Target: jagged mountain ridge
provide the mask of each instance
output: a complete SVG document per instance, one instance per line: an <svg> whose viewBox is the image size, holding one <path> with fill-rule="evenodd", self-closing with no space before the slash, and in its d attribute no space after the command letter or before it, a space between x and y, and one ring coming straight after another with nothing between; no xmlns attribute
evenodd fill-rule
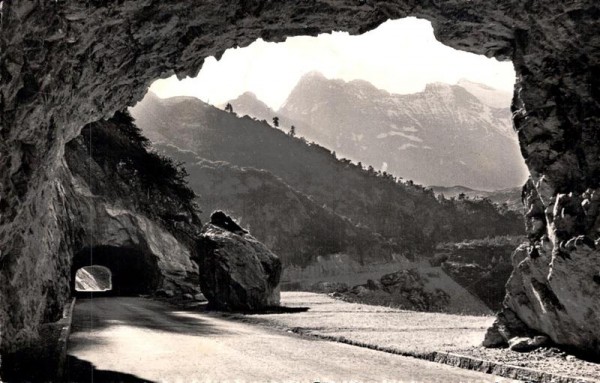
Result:
<svg viewBox="0 0 600 383"><path fill-rule="evenodd" d="M424 184L449 186L459 184L479 189L492 190L523 185L527 172L521 157L516 135L512 129L511 114L508 107L496 108L507 100L507 95L483 85L464 80L455 85L437 83L428 85L423 92L405 95L394 94L378 89L362 79L346 82L342 80L329 80L316 71L303 76L277 113L264 108L259 100L251 100L253 94L245 94L230 102L238 113L270 121L274 115L278 115L283 131L292 125L296 127L297 134L334 150L339 156L349 158Z"/></svg>
<svg viewBox="0 0 600 383"><path fill-rule="evenodd" d="M401 245L404 254L411 256L429 253L436 242L521 232L523 224L518 217L500 215L491 204L469 201L439 203L433 192L412 184L399 184L390 176L377 175L345 160L338 160L328 149L292 138L281 131L249 117L241 118L189 97L178 97L164 100L149 94L131 110L138 125L151 140L173 145L184 150L191 150L199 157L213 161L223 161L239 167L249 167L266 170L293 188L310 197L317 203L350 220Z"/></svg>

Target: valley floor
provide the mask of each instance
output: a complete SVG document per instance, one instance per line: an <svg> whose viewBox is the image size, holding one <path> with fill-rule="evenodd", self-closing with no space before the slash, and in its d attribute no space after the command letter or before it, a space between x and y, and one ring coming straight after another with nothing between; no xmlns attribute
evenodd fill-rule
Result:
<svg viewBox="0 0 600 383"><path fill-rule="evenodd" d="M355 315L358 306L327 301L327 297L320 301L318 295L286 294L282 295L286 304L300 303L311 306L308 312L253 315L239 318L232 315L204 311L201 307L194 310L179 308L169 304L142 298L98 298L78 301L73 316L73 325L69 348L69 381L192 382L316 381L327 382L351 381L355 382L378 381L413 382L489 382L508 381L495 376L402 356L334 342L305 337L252 323L253 318L263 317L267 320L277 317L283 327L287 321L298 321L313 328L331 326L334 315L343 325L340 331L361 324L362 319ZM386 308L378 311L372 308L371 318L379 317L378 321L362 325L382 328L377 334L381 339L395 337L392 322L386 322ZM460 344L469 344L473 341L463 337ZM490 318L480 318L482 326Z"/></svg>
<svg viewBox="0 0 600 383"><path fill-rule="evenodd" d="M494 320L493 316L473 316L410 311L380 306L343 302L323 294L304 292L283 292L282 297L282 305L289 307L310 307L308 311L301 313L289 313L234 316L243 319L259 322L284 329L290 329L308 335L316 335L344 339L357 343L371 344L376 346L397 349L403 353L417 356L436 351L450 352L480 345L487 328L491 326Z"/></svg>
<svg viewBox="0 0 600 383"><path fill-rule="evenodd" d="M455 359L445 362L488 371L501 371L503 375L517 377L528 381L579 382L600 381L600 365L584 361L553 348L541 349L531 353L520 353L504 349L487 349L480 346L487 328L495 321L493 316L476 316L418 312L341 301L322 294L302 292L282 292L282 305L289 307L311 307L308 311L301 313L248 315L222 314L247 322L260 324L317 338L335 341L398 354L415 356L420 358L440 360L448 353Z"/></svg>
<svg viewBox="0 0 600 383"><path fill-rule="evenodd" d="M186 302L178 305L141 298L100 298L79 300L75 308L72 333L69 342L68 381L97 381L158 382L193 381L197 382L310 381L333 382L341 381L460 382L509 381L501 377L425 361L430 360L529 381L560 382L592 382L600 376L600 366L566 355L555 349L547 349L528 354L517 353L506 350L487 350L479 346L487 327L495 320L492 316L473 316L415 312L339 301L323 294L300 292L283 292L282 297L283 310L253 314L207 311L205 304Z"/></svg>

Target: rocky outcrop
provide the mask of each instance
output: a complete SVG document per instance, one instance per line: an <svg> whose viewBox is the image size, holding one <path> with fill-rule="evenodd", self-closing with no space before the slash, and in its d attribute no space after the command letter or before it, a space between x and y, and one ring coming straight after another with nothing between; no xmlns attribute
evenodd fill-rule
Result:
<svg viewBox="0 0 600 383"><path fill-rule="evenodd" d="M376 281L370 280L365 284L355 286L348 290L339 290L334 292L335 296L348 301L375 305L390 306L408 310L480 315L489 314L489 309L477 298L457 284L439 268L423 267L412 267L392 273L386 274Z"/></svg>
<svg viewBox="0 0 600 383"><path fill-rule="evenodd" d="M575 193L557 194L552 206L545 206L541 189L536 187L534 182L530 181L524 189L524 200L526 209L527 227L530 244L519 247L512 257L513 272L506 286L507 293L503 305L510 315L499 315L495 327L510 326L513 321L528 328L533 332L547 335L555 343L592 356L598 356L600 352L600 336L597 329L589 325L600 320L599 282L600 262L596 247L599 243L591 239L597 237L597 220L594 216L598 204L597 191L588 189L579 196ZM494 329L491 329L484 343L493 343ZM503 339L507 342L511 339Z"/></svg>
<svg viewBox="0 0 600 383"><path fill-rule="evenodd" d="M73 289L76 269L92 264L104 266L111 270L114 294L149 294L159 289L168 289L180 293L198 293L197 278L197 266L190 260L196 251L194 239L200 231L200 223L193 200L194 195L180 178L181 174L170 160L148 152L145 146L147 142L126 113L119 112L110 120L85 126L81 135L67 144L65 154L65 168L68 173L62 184L68 192L64 197L70 224L72 229L70 247L72 251L70 282Z"/></svg>
<svg viewBox="0 0 600 383"><path fill-rule="evenodd" d="M210 215L210 223L214 225L236 234L243 235L249 233L238 225L231 217L227 216L224 212L220 211L216 211Z"/></svg>
<svg viewBox="0 0 600 383"><path fill-rule="evenodd" d="M72 228L64 208L66 194L60 180L65 171L62 161L65 143L76 136L85 124L102 119L140 99L151 80L175 72L181 77L195 74L206 56L219 56L228 47L247 45L259 37L268 40L283 40L286 36L342 30L354 33L370 30L387 19L415 16L431 19L437 39L452 47L513 62L518 76L512 109L522 151L543 211L544 232L511 282L506 307L513 307L527 325L545 332L556 342L597 353L600 335L596 325L599 314L600 291L597 287L600 258L591 243L597 239L599 226L596 196L600 171L599 125L600 121L599 85L600 37L597 33L600 7L594 0L572 2L497 0L424 2L420 1L269 1L209 2L128 0L116 2L38 2L5 0L1 11L0 168L0 326L3 350L21 344L36 334L39 323L57 316L69 293L63 281L70 268Z"/></svg>
<svg viewBox="0 0 600 383"><path fill-rule="evenodd" d="M162 225L137 211L115 206L100 198L85 201L78 200L72 207L82 221L77 220L71 223L83 226L81 243L73 245L74 250L71 262L71 274L67 276L72 290L76 270L83 266L94 264L108 267L112 271L114 293L121 295L142 294L150 294L159 289L175 290L180 294L198 291L197 282L198 268L191 260L193 252L189 246L178 239ZM87 226L89 222L93 223L91 227ZM69 196L75 200L77 196ZM90 237L92 242L87 242Z"/></svg>
<svg viewBox="0 0 600 383"><path fill-rule="evenodd" d="M497 314L496 322L487 331L482 345L489 348L506 347L517 348L517 351L523 351L536 348L543 344L539 341L543 335L529 328L525 323L521 321L513 311L508 308ZM549 341L546 338L546 343Z"/></svg>
<svg viewBox="0 0 600 383"><path fill-rule="evenodd" d="M507 294L504 301L504 312L515 313L512 315L498 316L495 326L510 326L516 322L522 324L536 334L545 334L555 343L594 356L598 353L596 338L597 329L590 324L597 323L600 303L596 296L599 284L594 277L598 275L597 262L594 251L581 238L577 238L577 245L568 252L563 253L558 251L554 254L551 245L547 240L538 245L520 247L513 256L514 271L506 286ZM486 337L486 343L490 341L491 331ZM507 342L512 338L504 337Z"/></svg>
<svg viewBox="0 0 600 383"><path fill-rule="evenodd" d="M502 308L502 303L506 293L505 286L512 272L513 268L511 261L511 257L516 247L526 241L525 237L500 237L446 244L439 245L436 249L436 253L431 262L436 265L441 265L442 269L458 283L470 292L481 299L489 308L496 312Z"/></svg>
<svg viewBox="0 0 600 383"><path fill-rule="evenodd" d="M281 263L278 257L252 236L239 231L229 231L211 222L204 227L198 242L200 252L197 260L200 270L200 284L202 292L208 300L211 306L218 309L251 311L265 309L279 305L280 300L279 283L281 272Z"/></svg>

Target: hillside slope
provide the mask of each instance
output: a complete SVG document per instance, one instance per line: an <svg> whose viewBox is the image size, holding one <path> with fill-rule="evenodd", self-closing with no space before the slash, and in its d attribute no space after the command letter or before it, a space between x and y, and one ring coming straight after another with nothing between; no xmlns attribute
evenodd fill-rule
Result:
<svg viewBox="0 0 600 383"><path fill-rule="evenodd" d="M131 110L138 125L152 141L171 144L181 149L193 151L197 156L213 161L222 161L241 167L249 167L266 170L296 190L312 198L315 202L348 219L401 245L405 254L417 255L430 253L437 242L518 233L523 231L522 219L514 214L499 214L491 203L484 201L438 201L433 192L411 182L401 183L390 175L367 170L347 160L339 160L327 149L292 137L266 124L247 117L241 118L208 105L197 99L186 97L179 97L163 100L150 93Z"/></svg>
<svg viewBox="0 0 600 383"><path fill-rule="evenodd" d="M200 217L207 222L212 211L219 209L227 211L242 226L247 229L281 258L284 268L294 267L303 268L319 262L321 258L334 254L343 254L348 257L347 261L359 265L383 263L387 264L407 261L402 254L402 247L378 234L356 225L348 219L340 216L285 183L267 171L250 168L242 168L223 162L213 162L200 158L190 151L182 151L171 145L157 144L156 149L174 159L185 163L189 174L190 186L200 196L203 212Z"/></svg>
<svg viewBox="0 0 600 383"><path fill-rule="evenodd" d="M446 198L459 198L462 193L467 198L481 199L486 198L498 205L517 212L523 212L522 191L522 187L510 188L492 191L476 190L458 185L456 186L447 187L439 186L432 186L431 188L436 195L442 195Z"/></svg>

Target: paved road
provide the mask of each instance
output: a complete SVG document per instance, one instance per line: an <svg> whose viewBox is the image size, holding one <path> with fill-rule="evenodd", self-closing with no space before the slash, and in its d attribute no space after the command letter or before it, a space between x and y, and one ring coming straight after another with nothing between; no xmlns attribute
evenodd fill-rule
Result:
<svg viewBox="0 0 600 383"><path fill-rule="evenodd" d="M506 381L493 376L338 343L304 338L265 327L222 318L218 315L196 311L185 311L164 303L141 298L96 298L92 300L79 300L75 308L72 332L69 343L70 381L185 382L227 382L336 381L455 382L483 382Z"/></svg>

